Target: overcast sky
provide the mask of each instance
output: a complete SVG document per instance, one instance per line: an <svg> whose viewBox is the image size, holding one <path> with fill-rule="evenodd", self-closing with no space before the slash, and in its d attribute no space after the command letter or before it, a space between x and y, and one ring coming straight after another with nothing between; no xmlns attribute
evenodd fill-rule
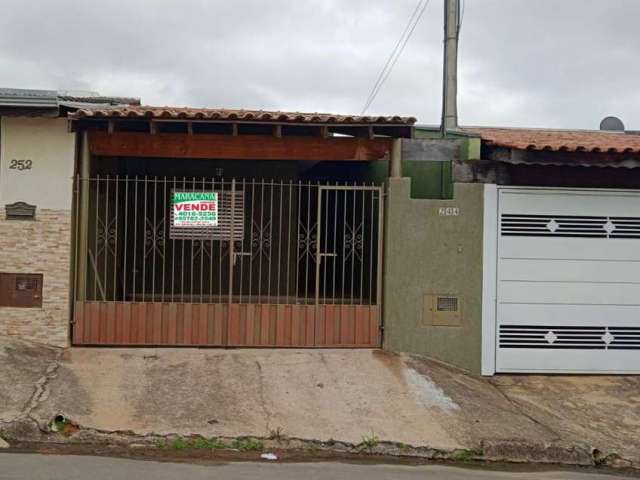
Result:
<svg viewBox="0 0 640 480"><path fill-rule="evenodd" d="M0 0L0 87L89 90L108 95L140 96L145 104L252 108L349 113L359 113L376 77L416 5L415 0ZM640 0L466 0L460 50L459 111L461 124L571 128L597 128L601 118L612 113L622 118L628 128L640 130ZM442 0L431 1L399 61L368 113L414 115L421 123L438 124L441 106Z"/></svg>

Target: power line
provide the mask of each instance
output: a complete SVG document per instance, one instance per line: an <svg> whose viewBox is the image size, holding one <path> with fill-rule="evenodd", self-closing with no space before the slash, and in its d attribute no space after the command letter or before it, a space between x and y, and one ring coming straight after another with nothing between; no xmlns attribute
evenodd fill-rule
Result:
<svg viewBox="0 0 640 480"><path fill-rule="evenodd" d="M362 116L372 103L393 69L415 29L430 0L419 0L406 25L400 37L394 47L385 64L380 72L362 109L361 114Z"/></svg>

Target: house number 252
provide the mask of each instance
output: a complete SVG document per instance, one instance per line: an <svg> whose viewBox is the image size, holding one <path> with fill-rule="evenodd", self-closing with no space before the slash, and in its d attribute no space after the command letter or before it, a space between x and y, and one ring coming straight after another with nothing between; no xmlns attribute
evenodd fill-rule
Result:
<svg viewBox="0 0 640 480"><path fill-rule="evenodd" d="M23 160L13 159L10 162L9 169L13 169L21 171L25 170L29 170L32 169L33 164L32 160L28 159Z"/></svg>

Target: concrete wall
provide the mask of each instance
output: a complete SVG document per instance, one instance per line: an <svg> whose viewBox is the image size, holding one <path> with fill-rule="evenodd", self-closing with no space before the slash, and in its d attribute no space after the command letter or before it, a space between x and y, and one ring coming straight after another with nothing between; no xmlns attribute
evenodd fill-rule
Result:
<svg viewBox="0 0 640 480"><path fill-rule="evenodd" d="M2 117L0 128L0 205L21 201L36 205L40 208L53 209L71 209L72 197L72 180L74 169L75 134L67 132L67 121L62 118L42 118ZM10 168L12 159L32 161L31 169L20 170Z"/></svg>
<svg viewBox="0 0 640 480"><path fill-rule="evenodd" d="M25 339L60 346L68 345L69 334L69 314L71 247L72 180L75 155L75 135L67 132L66 120L55 118L13 118L2 117L0 123L0 272L17 273L43 273L43 308L16 308L0 307L0 335L12 335ZM3 206L17 201L23 201L37 206L35 221L7 220ZM31 169L10 169L12 159L31 160Z"/></svg>
<svg viewBox="0 0 640 480"><path fill-rule="evenodd" d="M454 183L453 200L410 199L410 178L389 178L385 231L384 296L384 349L416 353L430 356L474 372L480 373L481 351L482 263L483 204L483 184ZM460 296L462 313L460 326L432 326L423 315L424 296L430 294ZM458 215L440 216L439 207L458 207Z"/></svg>

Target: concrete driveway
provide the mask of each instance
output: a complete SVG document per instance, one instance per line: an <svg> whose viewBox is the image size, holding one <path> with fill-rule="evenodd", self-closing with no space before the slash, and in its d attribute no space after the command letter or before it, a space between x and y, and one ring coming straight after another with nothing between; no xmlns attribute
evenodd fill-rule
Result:
<svg viewBox="0 0 640 480"><path fill-rule="evenodd" d="M128 432L137 435L200 435L205 437L284 436L288 438L357 444L364 441L402 445L468 454L481 451L485 459L589 464L605 460L622 466L640 465L640 377L501 376L486 380L423 358L390 354L375 350L155 349L72 348L64 351L0 338L0 384L13 387L0 389L0 421L8 425L20 419L30 419L44 429L54 416L61 413L87 431Z"/></svg>

